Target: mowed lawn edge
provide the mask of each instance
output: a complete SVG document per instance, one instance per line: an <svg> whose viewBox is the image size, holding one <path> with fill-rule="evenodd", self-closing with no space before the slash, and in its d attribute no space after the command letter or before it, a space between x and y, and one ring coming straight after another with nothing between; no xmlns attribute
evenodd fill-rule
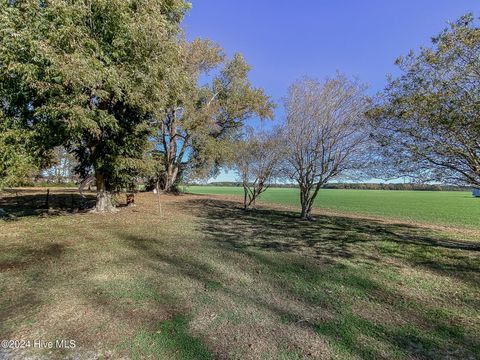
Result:
<svg viewBox="0 0 480 360"><path fill-rule="evenodd" d="M480 199L474 198L470 192L442 191L367 190L341 189L321 189L315 203L315 210L335 214L340 214L360 216L411 223L418 225L432 225L444 228L480 230ZM259 203L285 206L292 210L299 208L298 190L291 188L270 188L259 198ZM184 189L191 194L233 196L237 198L243 196L243 189L239 187L215 186L189 186Z"/></svg>

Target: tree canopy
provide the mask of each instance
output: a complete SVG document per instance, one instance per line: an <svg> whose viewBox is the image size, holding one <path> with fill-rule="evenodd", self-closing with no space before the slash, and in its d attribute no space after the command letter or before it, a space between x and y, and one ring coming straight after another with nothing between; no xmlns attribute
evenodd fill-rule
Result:
<svg viewBox="0 0 480 360"><path fill-rule="evenodd" d="M179 23L191 4L182 0L115 1L99 0L73 2L58 0L43 1L31 0L17 0L3 3L0 8L0 31L3 40L0 46L0 98L2 102L2 126L13 122L18 132L8 134L10 140L15 133L18 143L24 136L34 139L35 151L27 146L14 153L5 136L0 141L0 148L7 164L20 163L31 164L32 155L46 164L51 157L51 150L62 145L77 158L77 174L84 178L95 175L97 187L97 211L112 210L110 198L112 192L132 185L139 176L151 173L164 190L170 190L186 167L193 173L207 172L224 161L231 149L228 145L240 134L244 121L251 116L271 117L273 104L261 89L253 87L248 78L250 67L239 53L228 60L219 45L207 40L186 41ZM27 167L18 167L17 178L25 175ZM210 71L214 72L204 85L199 82ZM2 174L5 179L14 175Z"/></svg>
<svg viewBox="0 0 480 360"><path fill-rule="evenodd" d="M329 181L350 172L361 169L366 166L370 154L368 150L369 140L365 118L365 112L369 104L369 100L364 93L365 87L356 80L350 80L341 73L323 82L310 78L305 78L297 81L291 85L285 102L286 116L286 123L283 130L284 142L285 172L287 177L297 182L300 189L301 217L309 220L314 201L321 187Z"/></svg>
<svg viewBox="0 0 480 360"><path fill-rule="evenodd" d="M0 8L0 32L2 39L0 46L0 97L3 101L4 117L14 118L21 126L35 132L48 149L61 144L77 156L79 163L78 171L82 176L95 173L98 192L97 210L101 211L111 209L110 192L117 187L128 183L139 167L143 166L142 158L146 148L152 118L161 116L168 103L168 86L175 82L178 53L179 24L189 4L181 0L151 0L147 1L99 0L73 2L57 0L46 1L28 0L3 2Z"/></svg>
<svg viewBox="0 0 480 360"><path fill-rule="evenodd" d="M385 165L377 175L382 176L409 176L422 181L439 181L456 184L480 187L480 106L480 30L471 14L462 17L433 39L431 47L422 49L418 54L411 52L406 56L398 58L397 63L402 73L399 77L390 79L387 87L380 95L376 105L369 113L372 123L372 133L382 148L383 161Z"/></svg>
<svg viewBox="0 0 480 360"><path fill-rule="evenodd" d="M160 163L156 177L163 190L169 191L176 182L181 171L189 171L193 175L205 174L224 162L232 148L232 143L241 133L245 120L253 116L264 118L271 118L274 105L262 89L253 87L248 78L250 67L241 54L235 54L232 59L227 59L219 45L207 40L197 39L190 43L186 42L181 43L182 59L180 71L183 75L183 82L178 82L169 87L169 100L164 112L159 118L155 134L157 157ZM199 78L210 74L210 80L201 85Z"/></svg>
<svg viewBox="0 0 480 360"><path fill-rule="evenodd" d="M38 170L38 158L34 157L34 152L28 150L32 141L32 133L23 131L13 122L4 117L0 119L0 191L5 187L21 184L27 180L34 172Z"/></svg>

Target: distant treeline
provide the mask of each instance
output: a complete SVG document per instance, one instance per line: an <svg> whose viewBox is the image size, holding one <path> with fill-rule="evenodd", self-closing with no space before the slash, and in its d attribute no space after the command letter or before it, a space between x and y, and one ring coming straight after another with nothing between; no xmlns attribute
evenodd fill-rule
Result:
<svg viewBox="0 0 480 360"><path fill-rule="evenodd" d="M471 189L467 187L456 186L452 185L432 184L397 183L330 183L323 186L326 189L350 189L373 190L404 190L427 191L470 191ZM243 185L239 182L211 182L207 184L202 184L205 186L223 186L240 187ZM297 188L297 184L273 184L269 187L276 188ZM197 184L189 184L193 186Z"/></svg>

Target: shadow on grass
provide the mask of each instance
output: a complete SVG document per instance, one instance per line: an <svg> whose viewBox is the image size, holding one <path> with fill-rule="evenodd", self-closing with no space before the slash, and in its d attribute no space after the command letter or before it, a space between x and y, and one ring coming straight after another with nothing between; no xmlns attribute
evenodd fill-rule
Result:
<svg viewBox="0 0 480 360"><path fill-rule="evenodd" d="M460 358L476 358L479 354L480 342L471 333L467 334L455 311L436 303L420 303L413 297L399 292L395 286L385 287L385 283L379 283L375 273L391 268L404 267L418 270L420 274L432 272L455 282L461 280L468 288L468 298L462 299L464 306L478 308L480 304L475 294L479 294L480 278L479 243L455 241L433 233L427 229L405 224L387 224L379 221L333 216L321 216L314 222L301 221L295 213L272 210L243 211L236 202L207 199L195 199L185 204L185 209L193 210L198 218L198 229L208 238L224 248L243 253L258 260L263 267L260 273L266 275L269 281L281 287L284 293L301 300L306 307L317 307L328 313L327 318L304 320L301 314L296 314L251 294L222 289L236 297L245 298L274 312L280 317L298 325L309 326L344 352L366 358L381 358L386 356L375 344L381 341L391 353L431 359L447 357ZM365 319L352 312L351 302L354 298L388 308L408 321L394 326ZM275 256L274 253L296 255L295 259ZM395 277L395 270L388 275Z"/></svg>
<svg viewBox="0 0 480 360"><path fill-rule="evenodd" d="M84 197L80 195L77 189L50 189L47 196L47 189L15 189L0 193L0 209L3 209L9 217L36 216L45 214L54 215L65 213L82 211L91 208L95 205L95 195L86 193Z"/></svg>
<svg viewBox="0 0 480 360"><path fill-rule="evenodd" d="M29 247L21 247L14 249L14 254L15 254L13 258L5 257L7 258L0 257L0 272L5 271L11 269L21 269L30 267L40 262L44 262L45 260L58 258L62 255L64 247L62 244L54 243L46 246L40 249L33 249Z"/></svg>
<svg viewBox="0 0 480 360"><path fill-rule="evenodd" d="M181 203L185 211L196 215L196 232L181 232L182 223L168 222L164 225L173 227L170 232L157 232L145 227L111 225L96 231L97 238L86 248L73 250L56 243L38 248L17 248L15 257L1 258L7 269L18 267L33 286L40 281L56 289L63 287L106 316L136 330L128 339L131 358L161 358L173 354L181 358L226 358L230 353L229 343L235 341L237 322L250 321L248 329L261 341L281 344L308 357L310 349L292 338L294 333L305 330L324 341L345 358L355 357L364 359L401 358L438 359L442 358L473 359L480 357L480 345L476 330L480 329L476 315L480 306L478 295L480 270L478 247L429 234L427 230L405 225L392 225L369 220L324 216L313 222L302 222L293 213L268 210L245 212L235 203L203 199ZM451 281L453 287L470 289L469 299L461 292L456 299L449 297L454 291L435 294L425 291L430 297L421 300L409 292L419 291L396 272L398 267L417 274L412 283L424 275L438 274ZM221 340L202 333L190 333L191 321L195 321L196 310L204 306L217 313L228 310L222 301L227 298L238 307L235 320L221 320L224 327ZM22 302L34 301L46 303L51 293L19 286L19 292L12 293L8 304L0 303L0 324L10 313L23 311ZM95 277L100 261L106 261L102 270L108 274L127 270L133 275L127 279ZM268 318L269 333L251 318L251 313L244 311L246 304ZM85 344L96 344L95 331L86 330ZM236 271L245 279L254 278L253 285L232 280ZM102 231L115 233L106 244L101 243ZM72 324L70 338L79 336L78 324ZM87 257L83 266L79 266L76 250ZM70 271L65 267L70 260L77 267ZM56 260L65 261L62 266L55 265ZM32 315L39 309L32 303ZM245 341L246 353L250 350Z"/></svg>
<svg viewBox="0 0 480 360"><path fill-rule="evenodd" d="M38 288L43 281L48 281L46 276L55 264L62 259L65 249L64 245L60 243L51 243L41 247L19 246L14 248L10 248L8 252L0 253L0 279L4 273L21 271L24 274L25 286L12 297L6 297L0 296L0 334L7 339L12 325L11 314L18 314L23 319L29 319L37 315L38 306L42 304L45 300L42 294L38 293ZM0 282L0 289L7 284Z"/></svg>
<svg viewBox="0 0 480 360"><path fill-rule="evenodd" d="M260 247L261 251L246 247L231 247L216 260L234 264L234 253L240 252L254 260L258 267L246 272L257 272L259 283L256 289L229 286L229 280L224 274L209 267L202 259L206 254L191 256L164 253L153 238L122 234L122 238L134 249L141 251L155 270L158 262L169 264L177 276L186 277L195 283L204 284L204 292L219 292L239 304L247 303L274 315L281 322L290 326L291 332L306 328L315 333L344 355L370 359L398 357L433 359L444 358L474 358L476 349L480 344L476 338L465 331L452 314L438 312L434 303L430 307L420 304L391 288L387 288L371 276L371 269L363 271L349 263L338 261L344 258L342 254L335 252L333 257L325 262L310 262L298 257L287 261L284 257L270 256L271 248ZM392 324L382 319L367 319L355 313L352 309L355 301L362 301L383 307L388 307L402 320L400 324ZM266 281L277 288L276 301L271 301L262 291L262 281ZM298 348L279 333L277 340L290 349ZM308 316L300 310L294 311L287 305L293 298L298 308L311 311ZM219 356L225 356L226 352L216 349ZM178 351L186 350L182 345ZM163 339L157 339L161 344Z"/></svg>
<svg viewBox="0 0 480 360"><path fill-rule="evenodd" d="M283 252L295 252L323 259L352 258L375 261L379 259L379 255L391 256L439 272L445 271L450 275L457 276L467 281L471 281L478 286L480 282L478 275L478 259L480 248L480 243L456 241L434 234L430 230L406 224L388 224L380 221L334 216L319 216L315 221L307 222L300 219L296 213L282 211L261 209L250 211L243 211L236 202L207 199L191 200L187 205L201 218L200 226L203 233L222 244L241 249L259 249ZM370 252L368 244L377 246L379 253Z"/></svg>
<svg viewBox="0 0 480 360"><path fill-rule="evenodd" d="M462 249L476 251L480 251L480 243L455 241L431 235L431 231L407 224L387 224L380 221L336 216L318 216L315 221L307 222L300 219L297 213L275 210L261 209L245 211L235 202L208 199L192 200L188 205L199 210L197 214L208 219L210 223L215 224L215 228L211 228L211 232L223 231L228 242L235 247L244 247L253 246L263 248L273 248L279 251L288 251L300 246L313 246L321 241L334 241L338 244L360 241L386 239L404 244L411 244L454 249ZM278 235L282 237L300 239L300 242L282 241L277 242L273 239ZM247 239L255 236L255 241L251 243L239 241L237 234L247 235Z"/></svg>

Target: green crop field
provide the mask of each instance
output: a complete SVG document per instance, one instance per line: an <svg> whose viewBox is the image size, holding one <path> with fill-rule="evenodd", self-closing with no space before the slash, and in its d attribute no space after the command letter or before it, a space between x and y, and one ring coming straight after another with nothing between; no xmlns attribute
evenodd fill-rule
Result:
<svg viewBox="0 0 480 360"><path fill-rule="evenodd" d="M406 191L372 190L343 190L325 189L320 191L315 204L318 208L342 212L379 216L388 218L457 227L480 228L480 198L474 198L470 192L438 191ZM299 204L298 190L289 188L272 188L263 193L260 201L295 206ZM243 189L239 187L191 186L186 189L193 194L243 195Z"/></svg>

